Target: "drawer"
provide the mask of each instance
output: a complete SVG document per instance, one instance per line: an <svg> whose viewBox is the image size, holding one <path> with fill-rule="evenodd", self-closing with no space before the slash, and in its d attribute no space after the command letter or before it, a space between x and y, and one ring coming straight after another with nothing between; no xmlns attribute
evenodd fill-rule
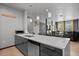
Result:
<svg viewBox="0 0 79 59"><path fill-rule="evenodd" d="M51 47L47 45L41 44L40 47L40 55L44 55L53 56L62 56L62 50L57 48Z"/></svg>
<svg viewBox="0 0 79 59"><path fill-rule="evenodd" d="M28 41L26 40L28 39L23 38L19 36L15 36L15 44L20 44Z"/></svg>

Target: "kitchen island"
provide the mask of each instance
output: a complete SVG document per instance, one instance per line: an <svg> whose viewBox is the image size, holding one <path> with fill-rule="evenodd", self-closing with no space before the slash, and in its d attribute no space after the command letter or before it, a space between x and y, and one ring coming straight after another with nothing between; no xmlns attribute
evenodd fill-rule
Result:
<svg viewBox="0 0 79 59"><path fill-rule="evenodd" d="M70 39L69 38L65 38L50 36L39 35L29 34L16 34L15 37L15 42L16 46L24 55L29 56L69 56L70 54L70 45L69 47L70 43Z"/></svg>

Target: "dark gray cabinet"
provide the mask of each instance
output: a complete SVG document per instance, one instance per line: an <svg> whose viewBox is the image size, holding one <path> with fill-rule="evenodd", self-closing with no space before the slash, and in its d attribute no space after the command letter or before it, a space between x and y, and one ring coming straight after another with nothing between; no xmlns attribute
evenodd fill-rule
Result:
<svg viewBox="0 0 79 59"><path fill-rule="evenodd" d="M25 38L23 38L19 36L15 36L15 43L17 48L26 56L28 55L28 46L27 39Z"/></svg>
<svg viewBox="0 0 79 59"><path fill-rule="evenodd" d="M31 40L28 40L28 56L39 56L39 43L36 42Z"/></svg>
<svg viewBox="0 0 79 59"><path fill-rule="evenodd" d="M57 48L48 46L49 45L40 44L40 56L62 56L62 50Z"/></svg>
<svg viewBox="0 0 79 59"><path fill-rule="evenodd" d="M36 42L31 40L27 40L27 39L19 36L15 36L15 40L16 48L18 48L20 51L21 53L22 51L23 55L28 56L39 56L39 43Z"/></svg>

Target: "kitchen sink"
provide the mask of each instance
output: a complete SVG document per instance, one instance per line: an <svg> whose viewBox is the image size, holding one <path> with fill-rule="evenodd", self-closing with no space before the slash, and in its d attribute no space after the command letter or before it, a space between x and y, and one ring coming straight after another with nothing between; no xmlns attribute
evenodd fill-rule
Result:
<svg viewBox="0 0 79 59"><path fill-rule="evenodd" d="M23 35L26 37L35 37L32 35Z"/></svg>

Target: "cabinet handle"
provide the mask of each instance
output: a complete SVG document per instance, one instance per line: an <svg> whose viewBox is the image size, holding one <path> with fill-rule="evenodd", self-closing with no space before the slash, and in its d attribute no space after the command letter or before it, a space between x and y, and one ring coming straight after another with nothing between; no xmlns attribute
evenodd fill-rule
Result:
<svg viewBox="0 0 79 59"><path fill-rule="evenodd" d="M56 48L52 49L46 47L42 47L44 48L52 51L56 51L56 49L54 49Z"/></svg>

